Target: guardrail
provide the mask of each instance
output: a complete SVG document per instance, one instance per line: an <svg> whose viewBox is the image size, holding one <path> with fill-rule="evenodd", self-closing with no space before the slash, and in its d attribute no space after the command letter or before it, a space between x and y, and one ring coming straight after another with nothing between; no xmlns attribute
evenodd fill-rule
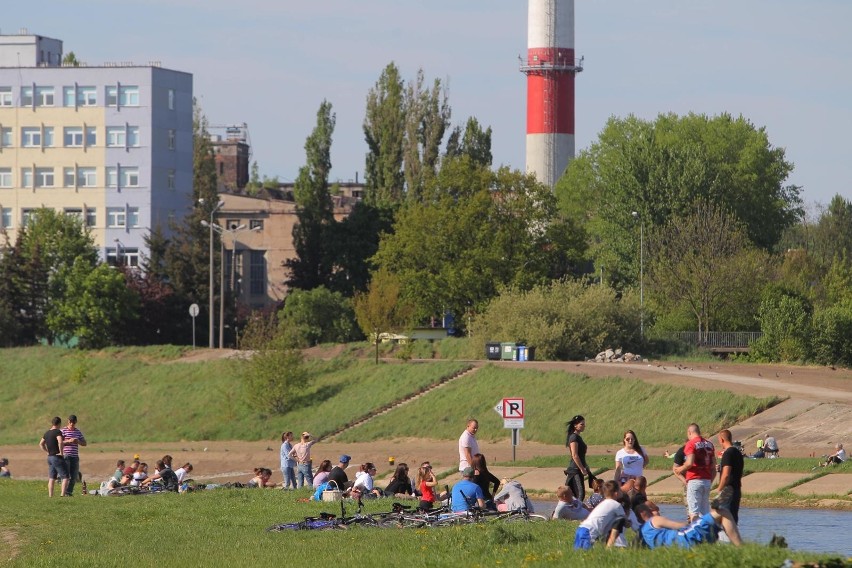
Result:
<svg viewBox="0 0 852 568"><path fill-rule="evenodd" d="M750 344L762 336L762 332L717 332L711 331L707 332L685 331L665 333L660 337L693 346L707 348L713 351L732 351L743 352L748 351Z"/></svg>

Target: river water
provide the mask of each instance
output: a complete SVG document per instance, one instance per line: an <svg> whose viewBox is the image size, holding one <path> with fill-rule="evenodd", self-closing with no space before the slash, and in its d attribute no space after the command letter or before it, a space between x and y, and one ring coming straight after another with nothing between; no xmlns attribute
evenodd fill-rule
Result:
<svg viewBox="0 0 852 568"><path fill-rule="evenodd" d="M774 534L785 538L789 548L793 550L834 554L838 554L848 558L852 557L852 539L847 537L849 528L852 524L852 512L808 509L741 508L739 528L744 541L767 545ZM685 518L685 507L679 505L661 504L660 509L664 516L678 520ZM555 502L536 501L534 505L537 513L549 516L555 507Z"/></svg>

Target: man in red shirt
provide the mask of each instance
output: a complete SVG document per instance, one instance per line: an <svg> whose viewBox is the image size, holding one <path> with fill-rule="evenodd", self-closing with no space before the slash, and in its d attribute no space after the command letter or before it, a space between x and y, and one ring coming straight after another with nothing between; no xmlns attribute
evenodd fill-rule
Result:
<svg viewBox="0 0 852 568"><path fill-rule="evenodd" d="M688 440L684 447L685 462L682 466L674 468L675 474L684 474L687 481L687 498L690 520L694 521L702 516L710 513L710 488L716 473L715 449L712 442L702 437L699 426L693 423L688 426L687 434Z"/></svg>

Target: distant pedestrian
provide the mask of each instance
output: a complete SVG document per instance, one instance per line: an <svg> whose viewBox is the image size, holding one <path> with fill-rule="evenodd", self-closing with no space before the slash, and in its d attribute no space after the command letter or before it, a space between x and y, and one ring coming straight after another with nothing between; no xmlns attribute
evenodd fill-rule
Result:
<svg viewBox="0 0 852 568"><path fill-rule="evenodd" d="M282 486L283 489L295 489L297 486L295 473L296 461L289 455L293 447L292 443L293 435L293 431L287 431L282 434L281 440L282 442L280 450L280 467L283 479Z"/></svg>
<svg viewBox="0 0 852 568"><path fill-rule="evenodd" d="M44 433L38 445L48 454L48 496L53 498L55 481L58 477L61 481L61 496L66 496L69 481L68 476L68 472L63 454L64 442L64 438L60 427L61 423L61 418L55 416L52 421L52 425L50 429Z"/></svg>
<svg viewBox="0 0 852 568"><path fill-rule="evenodd" d="M738 514L741 500L741 483L744 466L744 459L741 451L732 445L732 433L726 429L720 432L718 436L719 442L724 450L721 458L720 469L720 479L717 489L719 493L717 498L713 502L713 508L729 510L736 524L740 522Z"/></svg>
<svg viewBox="0 0 852 568"><path fill-rule="evenodd" d="M295 459L297 464L297 475L298 485L300 488L305 486L312 487L313 483L311 448L317 441L312 439L312 435L308 432L303 432L301 436L301 442L295 445L288 455Z"/></svg>
<svg viewBox="0 0 852 568"><path fill-rule="evenodd" d="M73 491L77 481L80 476L79 459L79 446L86 446L87 442L82 432L76 426L78 420L76 415L73 414L69 416L67 426L61 430L64 438L64 444L63 451L67 465L69 478L67 496L73 496Z"/></svg>
<svg viewBox="0 0 852 568"><path fill-rule="evenodd" d="M475 419L469 419L466 428L461 435L458 442L459 456L459 471L463 471L466 467L471 467L473 462L473 456L480 452L477 440L475 436L478 430L478 421Z"/></svg>
<svg viewBox="0 0 852 568"><path fill-rule="evenodd" d="M685 462L681 467L675 469L675 473L684 474L687 482L687 498L690 520L695 521L700 517L710 513L710 502L709 497L711 485L715 475L715 449L712 442L702 437L699 426L693 423L688 426L687 434L688 440L684 447Z"/></svg>
<svg viewBox="0 0 852 568"><path fill-rule="evenodd" d="M574 496L582 502L585 498L584 476L590 475L590 471L586 461L587 446L580 434L585 431L586 423L585 418L581 415L576 415L568 422L567 431L566 447L569 449L569 464L565 471L566 477L565 485L570 487Z"/></svg>

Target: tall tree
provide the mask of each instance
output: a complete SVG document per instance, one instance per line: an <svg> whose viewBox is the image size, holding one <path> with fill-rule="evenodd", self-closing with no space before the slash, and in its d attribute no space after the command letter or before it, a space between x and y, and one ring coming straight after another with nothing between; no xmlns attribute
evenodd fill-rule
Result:
<svg viewBox="0 0 852 568"><path fill-rule="evenodd" d="M297 257L286 262L290 275L287 283L290 287L308 290L328 284L332 274L333 264L333 252L328 247L328 237L334 225L333 206L329 189L328 178L331 168L330 152L336 119L330 103L324 100L318 109L316 126L305 142L306 164L300 170L294 188L294 196L297 206L298 221L293 230L293 241Z"/></svg>
<svg viewBox="0 0 852 568"><path fill-rule="evenodd" d="M459 125L454 128L447 142L446 156L451 157L467 156L475 163L490 167L492 163L491 141L492 135L492 130L490 126L484 131L475 117L468 117L463 133Z"/></svg>
<svg viewBox="0 0 852 568"><path fill-rule="evenodd" d="M366 199L368 203L385 207L394 207L402 201L404 187L403 162L403 143L405 136L404 83L396 66L392 61L385 68L376 84L370 91L367 97L366 110L363 128L368 148L365 171L366 177Z"/></svg>
<svg viewBox="0 0 852 568"><path fill-rule="evenodd" d="M712 117L694 114L682 116L667 113L650 122L634 117L610 119L596 142L573 161L556 188L563 210L589 231L595 263L608 267L614 276L631 283L638 281L639 261L636 225L631 222L632 212L638 212L646 230L663 226L670 218L689 215L696 200L703 200L730 211L742 225L748 239L757 246L768 250L779 240L785 228L793 224L801 213L800 187L784 184L793 167L786 159L784 149L772 146L765 129L756 127L743 117L735 118L727 114Z"/></svg>
<svg viewBox="0 0 852 568"><path fill-rule="evenodd" d="M448 92L443 88L440 79L435 79L430 90L424 87L424 71L420 69L414 82L409 82L405 91L404 111L405 115L404 162L404 172L407 199L419 199L426 181L435 175L444 134L449 124L451 112L448 102Z"/></svg>

